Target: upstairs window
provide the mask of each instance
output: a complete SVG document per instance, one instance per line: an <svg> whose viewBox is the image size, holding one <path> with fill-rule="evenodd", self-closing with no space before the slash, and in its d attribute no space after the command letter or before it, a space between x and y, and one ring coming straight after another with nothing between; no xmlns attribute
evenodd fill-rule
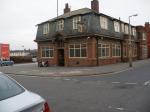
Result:
<svg viewBox="0 0 150 112"><path fill-rule="evenodd" d="M115 32L120 32L120 26L119 22L115 21L114 22L114 28Z"/></svg>
<svg viewBox="0 0 150 112"><path fill-rule="evenodd" d="M81 16L75 16L77 17L73 17L73 29L78 29L78 25L80 21L81 23Z"/></svg>
<svg viewBox="0 0 150 112"><path fill-rule="evenodd" d="M48 34L49 32L49 23L45 23L43 26L43 34Z"/></svg>
<svg viewBox="0 0 150 112"><path fill-rule="evenodd" d="M133 36L136 36L136 29L134 28L132 28Z"/></svg>
<svg viewBox="0 0 150 112"><path fill-rule="evenodd" d="M59 20L57 23L57 31L62 31L64 28L64 20Z"/></svg>
<svg viewBox="0 0 150 112"><path fill-rule="evenodd" d="M100 16L100 25L102 29L108 29L108 22L106 17L104 17Z"/></svg>
<svg viewBox="0 0 150 112"><path fill-rule="evenodd" d="M122 22L121 27L121 31L124 32L124 24Z"/></svg>
<svg viewBox="0 0 150 112"><path fill-rule="evenodd" d="M146 40L146 33L143 32L142 35L142 40Z"/></svg>
<svg viewBox="0 0 150 112"><path fill-rule="evenodd" d="M129 30L128 27L129 29L128 25L125 25L125 34L128 34L129 32Z"/></svg>

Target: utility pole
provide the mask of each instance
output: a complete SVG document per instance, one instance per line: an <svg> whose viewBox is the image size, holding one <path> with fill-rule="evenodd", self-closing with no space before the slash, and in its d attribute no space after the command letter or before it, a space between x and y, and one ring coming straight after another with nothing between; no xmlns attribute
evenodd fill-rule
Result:
<svg viewBox="0 0 150 112"><path fill-rule="evenodd" d="M130 18L132 17L139 16L136 14L129 16L129 47L128 45L129 51L129 67L132 67L133 66L132 61L132 46L131 48L132 44L131 31Z"/></svg>
<svg viewBox="0 0 150 112"><path fill-rule="evenodd" d="M58 0L57 1L57 18L58 16Z"/></svg>

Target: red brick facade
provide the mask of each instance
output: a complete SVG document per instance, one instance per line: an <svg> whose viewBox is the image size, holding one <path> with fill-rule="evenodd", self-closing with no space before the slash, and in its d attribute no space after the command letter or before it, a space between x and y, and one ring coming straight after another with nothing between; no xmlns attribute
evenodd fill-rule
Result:
<svg viewBox="0 0 150 112"><path fill-rule="evenodd" d="M127 62L128 60L128 39L123 40L119 40L107 38L102 38L104 39L99 38L92 36L94 37L89 37L71 38L65 39L63 42L63 46L59 47L57 41L43 42L39 42L38 45L38 55L39 59L37 60L48 61L50 66L99 66L121 62ZM86 45L86 57L70 57L69 45L75 44L78 43L76 44L85 43ZM146 41L141 41L143 40L136 42L132 42L135 47L135 49L132 49L133 55L133 60L142 59L147 58L143 56L143 52L142 50L144 45L146 45ZM98 54L99 50L98 49L98 43L104 43L109 45L109 56L107 57L99 57ZM52 48L53 48L53 57L49 58L42 58L42 47L45 47L43 46L48 46ZM114 44L118 44L121 46L120 51L121 52L120 56L113 56L113 46ZM63 54L63 64L61 64L60 56L61 54L61 59Z"/></svg>
<svg viewBox="0 0 150 112"><path fill-rule="evenodd" d="M145 31L147 35L147 40L148 52L148 58L150 58L150 26L149 22L146 22L145 25Z"/></svg>

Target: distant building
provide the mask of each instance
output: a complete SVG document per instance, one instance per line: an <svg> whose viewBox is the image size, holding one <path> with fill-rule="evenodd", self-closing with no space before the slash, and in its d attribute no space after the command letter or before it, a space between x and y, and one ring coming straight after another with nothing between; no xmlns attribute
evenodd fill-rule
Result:
<svg viewBox="0 0 150 112"><path fill-rule="evenodd" d="M41 23L39 24L35 41L38 45L38 61L48 61L50 65L59 66L97 66L115 63L128 61L129 57L129 32L131 32L132 44L132 56L133 60L142 59L146 58L146 40L142 38L142 34L141 30L144 32L141 28L134 26L129 26L129 24L119 19L114 18L99 12L99 0L92 0L91 3L91 9L87 8L84 8L73 11L71 11L67 3L64 10L64 14L57 17ZM144 51L144 56L142 55Z"/></svg>
<svg viewBox="0 0 150 112"><path fill-rule="evenodd" d="M10 56L16 56L14 57L21 56L27 56L36 57L37 53L37 50L11 50L10 52Z"/></svg>
<svg viewBox="0 0 150 112"><path fill-rule="evenodd" d="M149 22L146 22L145 25L145 31L147 36L147 40L148 52L148 58L150 58L150 26Z"/></svg>
<svg viewBox="0 0 150 112"><path fill-rule="evenodd" d="M138 58L139 59L144 59L148 58L148 52L147 39L148 41L147 35L145 31L145 27L143 26L137 26L137 28L136 26L137 32L138 36L137 34L138 38L138 56L137 54Z"/></svg>

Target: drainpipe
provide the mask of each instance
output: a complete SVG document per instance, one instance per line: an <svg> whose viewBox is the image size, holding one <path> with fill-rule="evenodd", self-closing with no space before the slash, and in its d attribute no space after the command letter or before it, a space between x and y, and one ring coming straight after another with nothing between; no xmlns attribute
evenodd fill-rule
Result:
<svg viewBox="0 0 150 112"><path fill-rule="evenodd" d="M96 65L99 66L99 62L98 51L98 36L96 39Z"/></svg>

